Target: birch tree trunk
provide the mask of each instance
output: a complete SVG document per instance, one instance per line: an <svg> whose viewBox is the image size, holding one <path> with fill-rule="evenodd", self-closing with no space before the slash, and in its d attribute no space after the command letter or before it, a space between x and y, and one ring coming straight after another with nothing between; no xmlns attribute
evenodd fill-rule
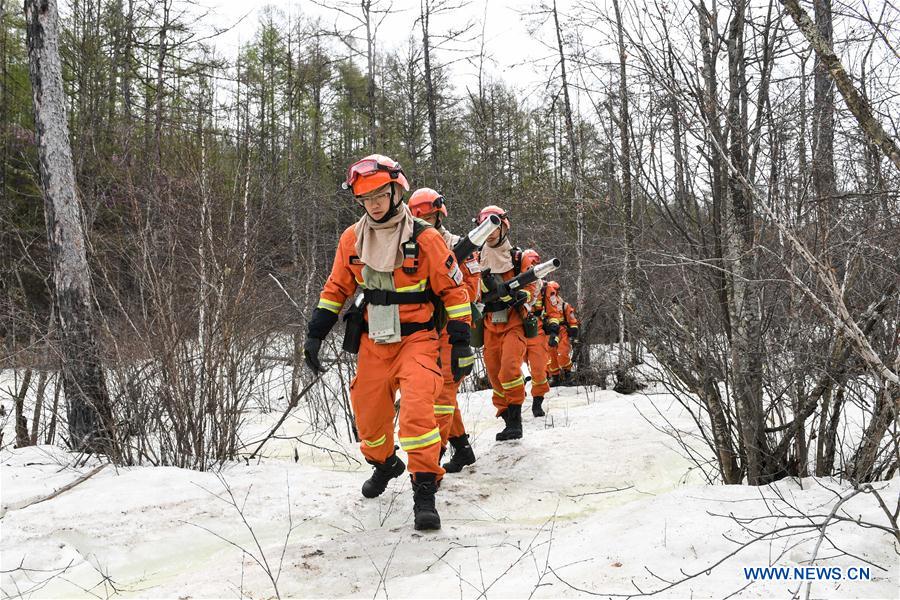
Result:
<svg viewBox="0 0 900 600"><path fill-rule="evenodd" d="M872 143L880 149L889 160L900 170L900 149L894 139L887 134L881 124L875 117L867 101L858 91L829 43L799 4L798 0L781 0L799 29L807 39L821 63L831 76L850 110L855 116L860 127Z"/></svg>
<svg viewBox="0 0 900 600"><path fill-rule="evenodd" d="M60 335L64 389L68 404L69 444L76 451L106 452L116 460L112 413L98 346L90 275L86 254L86 243L81 204L77 195L67 121L58 42L58 12L55 0L25 0L27 40L42 188Z"/></svg>
<svg viewBox="0 0 900 600"><path fill-rule="evenodd" d="M744 70L744 28L746 9L745 0L736 0L727 42L729 63L728 150L732 170L729 174L728 187L730 202L724 203L725 244L729 285L729 308L732 327L731 352L734 391L746 464L748 483L755 485L767 483L769 471L767 460L770 453L764 432L761 380L761 362L759 334L760 322L758 292L756 288L754 258L755 235L752 197L745 188L747 177L747 157L746 152L747 126L746 111L742 110L742 95L746 89L746 78Z"/></svg>
<svg viewBox="0 0 900 600"><path fill-rule="evenodd" d="M624 218L623 224L625 244L624 258L620 276L619 321L619 377L623 377L632 357L626 357L626 313L633 305L632 268L634 256L633 207L631 171L630 140L629 136L631 120L629 112L626 65L626 51L624 40L622 18L618 0L612 0L616 19L619 56L619 115L618 119L620 143L621 189Z"/></svg>
<svg viewBox="0 0 900 600"><path fill-rule="evenodd" d="M571 104L570 100L564 49L556 2L554 0L552 8L560 61L565 122L570 154L570 175L576 212L576 253L577 257L576 274L576 284L577 310L582 311L584 307L583 280L584 262L584 209L583 200L580 195L580 188L578 178L580 172Z"/></svg>

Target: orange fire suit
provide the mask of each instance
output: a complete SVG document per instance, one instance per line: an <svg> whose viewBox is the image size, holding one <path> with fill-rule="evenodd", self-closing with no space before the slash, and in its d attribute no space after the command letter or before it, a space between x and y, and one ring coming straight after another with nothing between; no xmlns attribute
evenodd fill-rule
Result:
<svg viewBox="0 0 900 600"><path fill-rule="evenodd" d="M442 389L434 405L434 410L441 435L441 446L446 447L449 438L458 437L466 433L461 414L458 407L457 394L461 381L455 381L451 369L451 353L452 349L447 332L443 330L440 337L440 351L443 380ZM481 275L477 252L473 256L463 262L460 267L463 276L463 280L470 302L475 302L478 297Z"/></svg>
<svg viewBox="0 0 900 600"><path fill-rule="evenodd" d="M394 453L395 392L400 391L399 445L408 455L409 473L435 473L439 479L445 471L439 466L440 432L434 415L434 405L442 386L438 335L433 326L434 304L426 300L420 303L399 303L400 324L407 330L419 328L396 343L377 344L364 334L360 344L357 373L351 384L350 397L360 439L360 449L369 462L382 463ZM409 273L398 267L393 273L395 291L401 293L433 292L444 302L450 321L459 321L467 327L471 324L471 309L467 292L462 283L462 275L455 258L438 232L429 226L418 235L419 252L415 272ZM330 274L321 293L318 307L337 314L345 302L363 283L363 264L356 254L355 226L351 226L342 233Z"/></svg>
<svg viewBox="0 0 900 600"><path fill-rule="evenodd" d="M559 342L557 348L551 348L550 365L550 375L560 375L570 371L572 367L571 352L571 341L568 332L570 327L577 328L579 324L575 314L574 306L564 301L560 297L559 300L563 317L563 326L560 331Z"/></svg>
<svg viewBox="0 0 900 600"><path fill-rule="evenodd" d="M483 353L486 369L493 390L492 399L498 417L504 413L510 405L523 405L525 398L524 378L521 367L527 352L527 344L524 331L522 314L531 310L531 306L537 296L538 281L521 288L528 293L528 299L523 307L512 308L508 309L508 321L504 323L493 323L491 312L484 315L484 349ZM537 263L536 254L522 252L520 272L526 271ZM503 281L508 281L518 274L514 268L505 273L499 274ZM487 290L482 281L482 292Z"/></svg>
<svg viewBox="0 0 900 600"><path fill-rule="evenodd" d="M544 282L540 282L540 290L535 301L532 312L539 320L539 335L534 338L527 339L527 360L532 378L531 397L543 397L549 392L548 371L551 352L555 353L556 348L550 348L548 344L549 339L546 327L551 323L558 326L561 320L561 315L558 309L549 301L548 294L555 294Z"/></svg>

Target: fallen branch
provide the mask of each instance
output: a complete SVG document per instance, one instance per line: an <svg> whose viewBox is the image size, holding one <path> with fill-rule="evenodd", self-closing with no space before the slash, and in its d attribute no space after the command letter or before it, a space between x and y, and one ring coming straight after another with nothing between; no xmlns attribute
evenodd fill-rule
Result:
<svg viewBox="0 0 900 600"><path fill-rule="evenodd" d="M47 496L30 502L22 506L12 506L7 510L21 510L40 503L51 500L70 490L91 478L107 466L110 463L106 463L96 467L91 471L72 482L60 488ZM7 511L4 508L3 512L4 516Z"/></svg>

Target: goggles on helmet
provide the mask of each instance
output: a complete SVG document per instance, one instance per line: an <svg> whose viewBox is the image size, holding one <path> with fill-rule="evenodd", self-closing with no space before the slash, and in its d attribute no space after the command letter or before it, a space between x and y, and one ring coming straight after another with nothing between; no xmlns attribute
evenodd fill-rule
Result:
<svg viewBox="0 0 900 600"><path fill-rule="evenodd" d="M353 184L360 178L369 176L381 171L387 172L392 180L397 179L404 173L399 162L395 162L389 166L381 163L375 159L367 158L359 161L351 165L348 169L346 180L342 184L342 189L352 189Z"/></svg>

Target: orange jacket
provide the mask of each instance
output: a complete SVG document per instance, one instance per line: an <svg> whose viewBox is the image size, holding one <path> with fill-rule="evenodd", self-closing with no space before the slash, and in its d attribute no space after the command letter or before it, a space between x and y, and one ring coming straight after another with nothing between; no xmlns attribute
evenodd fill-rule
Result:
<svg viewBox="0 0 900 600"><path fill-rule="evenodd" d="M463 281L468 293L470 302L476 302L480 296L481 268L479 261L479 253L476 251L473 255L466 260L460 265L463 276Z"/></svg>
<svg viewBox="0 0 900 600"><path fill-rule="evenodd" d="M562 301L563 307L565 323L568 327L578 327L579 323L575 314L574 306L564 301Z"/></svg>
<svg viewBox="0 0 900 600"><path fill-rule="evenodd" d="M550 285L542 281L542 286L536 302L534 306L534 313L544 322L548 324L559 324L563 321L562 304L561 300L558 295L558 285Z"/></svg>
<svg viewBox="0 0 900 600"><path fill-rule="evenodd" d="M513 327L522 325L522 309L518 309L508 310L509 317L507 323L493 323L489 315L484 318L485 326L498 333L504 332ZM538 254L533 250L528 249L521 252L521 268L518 274L512 269L500 275L503 281L507 281L521 273L526 271L540 262ZM528 294L528 298L523 308L525 313L531 311L532 307L538 296L538 292L539 280L520 288ZM486 287L482 282L481 291L486 291Z"/></svg>
<svg viewBox="0 0 900 600"><path fill-rule="evenodd" d="M429 227L423 230L416 239L419 247L418 268L415 273L408 274L400 267L393 271L394 284L397 292L417 292L431 290L443 301L450 320L457 320L467 324L471 324L471 310L468 292L463 283L463 273L442 237L435 229ZM356 292L358 286L363 285L362 269L364 265L356 253L355 225L351 225L341 235L331 272L320 295L318 307L338 314L346 300ZM400 319L401 323L421 323L429 321L434 315L434 305L430 302L415 304L399 304Z"/></svg>

